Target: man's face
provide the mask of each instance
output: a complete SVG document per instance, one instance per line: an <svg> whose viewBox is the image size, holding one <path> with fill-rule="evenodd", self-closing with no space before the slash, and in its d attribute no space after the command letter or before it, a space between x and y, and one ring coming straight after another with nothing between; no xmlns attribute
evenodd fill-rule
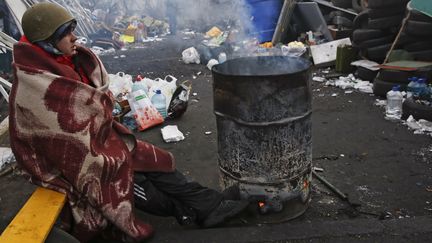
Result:
<svg viewBox="0 0 432 243"><path fill-rule="evenodd" d="M63 53L64 55L69 56L75 55L77 53L76 48L75 42L77 39L77 38L73 32L74 31L68 32L56 45L57 49Z"/></svg>

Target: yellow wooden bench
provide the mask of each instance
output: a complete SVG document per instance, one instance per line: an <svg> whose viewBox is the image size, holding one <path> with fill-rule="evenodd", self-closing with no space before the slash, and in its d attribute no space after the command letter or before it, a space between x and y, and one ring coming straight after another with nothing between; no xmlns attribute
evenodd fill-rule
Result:
<svg viewBox="0 0 432 243"><path fill-rule="evenodd" d="M39 187L38 187L27 201L25 204L4 231L0 237L0 243L41 243L45 241L64 205L66 201L66 195L55 191Z"/></svg>

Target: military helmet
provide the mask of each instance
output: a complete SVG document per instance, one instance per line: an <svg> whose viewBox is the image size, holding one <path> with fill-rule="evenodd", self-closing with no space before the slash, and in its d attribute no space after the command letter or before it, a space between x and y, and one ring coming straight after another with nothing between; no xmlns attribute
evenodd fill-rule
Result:
<svg viewBox="0 0 432 243"><path fill-rule="evenodd" d="M24 14L22 18L22 27L25 35L29 41L33 43L46 40L54 34L59 27L71 21L75 21L74 17L65 9L61 6L57 4L53 3L45 2L35 4L27 10Z"/></svg>

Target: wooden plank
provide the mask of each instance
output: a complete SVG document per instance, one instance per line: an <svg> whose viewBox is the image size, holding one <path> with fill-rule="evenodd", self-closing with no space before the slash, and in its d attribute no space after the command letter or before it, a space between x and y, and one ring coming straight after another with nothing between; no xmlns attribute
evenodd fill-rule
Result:
<svg viewBox="0 0 432 243"><path fill-rule="evenodd" d="M296 3L297 0L285 0L278 21L272 40L272 42L274 46L280 42L281 42L282 36L286 35L287 33L290 22Z"/></svg>
<svg viewBox="0 0 432 243"><path fill-rule="evenodd" d="M66 199L66 195L55 191L39 187L38 187L26 203L18 213L2 234L0 238L0 242L5 243L40 243L45 241L65 203Z"/></svg>

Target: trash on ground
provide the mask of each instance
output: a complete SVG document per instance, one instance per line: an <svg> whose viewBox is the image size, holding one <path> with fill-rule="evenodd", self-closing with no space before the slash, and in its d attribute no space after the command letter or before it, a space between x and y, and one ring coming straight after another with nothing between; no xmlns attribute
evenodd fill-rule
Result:
<svg viewBox="0 0 432 243"><path fill-rule="evenodd" d="M322 77L314 76L312 80L318 82L322 82L326 81L326 79Z"/></svg>
<svg viewBox="0 0 432 243"><path fill-rule="evenodd" d="M288 43L288 45L284 45L281 47L282 53L283 55L293 57L299 57L306 53L307 49L305 45L301 42L295 41Z"/></svg>
<svg viewBox="0 0 432 243"><path fill-rule="evenodd" d="M12 152L11 148L7 147L0 147L0 171L8 164L9 164L15 161L15 157Z"/></svg>
<svg viewBox="0 0 432 243"><path fill-rule="evenodd" d="M213 66L219 64L219 63L216 59L213 59L209 60L209 61L207 65L207 67L210 71L211 70Z"/></svg>
<svg viewBox="0 0 432 243"><path fill-rule="evenodd" d="M364 81L355 77L352 73L347 76L340 76L339 79L331 79L326 82L326 85L338 87L342 89L355 89L363 93L369 93L369 94L373 93L373 84L368 81Z"/></svg>
<svg viewBox="0 0 432 243"><path fill-rule="evenodd" d="M206 31L206 36L212 38L220 36L223 32L217 27L212 27L207 33Z"/></svg>
<svg viewBox="0 0 432 243"><path fill-rule="evenodd" d="M185 138L182 132L178 129L177 125L168 125L161 129L162 136L164 141L168 143L172 142L176 142L184 140Z"/></svg>
<svg viewBox="0 0 432 243"><path fill-rule="evenodd" d="M198 52L194 47L190 47L182 52L182 58L184 62L184 63L189 64L193 63L200 64L200 56Z"/></svg>
<svg viewBox="0 0 432 243"><path fill-rule="evenodd" d="M315 65L326 65L336 61L337 47L342 44L351 45L351 41L350 38L345 38L343 39L337 40L318 45L314 45L310 46L311 54Z"/></svg>
<svg viewBox="0 0 432 243"><path fill-rule="evenodd" d="M425 120L421 119L417 121L414 119L412 115L410 115L406 121L403 121L403 125L404 123L409 129L414 131L414 134L426 134L432 136L432 122Z"/></svg>
<svg viewBox="0 0 432 243"><path fill-rule="evenodd" d="M211 135L213 133L211 131L207 131L206 130L205 135Z"/></svg>
<svg viewBox="0 0 432 243"><path fill-rule="evenodd" d="M325 170L323 168L317 167L313 167L313 170L318 172L322 172Z"/></svg>
<svg viewBox="0 0 432 243"><path fill-rule="evenodd" d="M358 60L351 63L352 66L360 67L358 66L363 67L373 71L376 71L380 69L379 66L379 64L373 61L367 60Z"/></svg>

